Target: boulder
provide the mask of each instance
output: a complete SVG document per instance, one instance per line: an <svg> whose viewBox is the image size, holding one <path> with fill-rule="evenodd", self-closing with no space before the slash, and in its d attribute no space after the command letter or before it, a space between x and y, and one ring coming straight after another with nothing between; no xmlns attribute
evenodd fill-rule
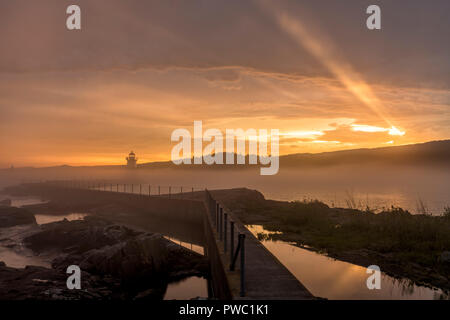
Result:
<svg viewBox="0 0 450 320"><path fill-rule="evenodd" d="M28 266L23 269L18 269L0 265L0 296L2 300L89 300L122 298L122 296L119 283L115 283L102 278L93 276L87 273L83 272L81 278L81 284L82 290L69 290L66 285L67 275L64 271L35 266Z"/></svg>
<svg viewBox="0 0 450 320"><path fill-rule="evenodd" d="M33 214L27 210L22 208L2 206L0 206L0 228L13 227L11 226L30 224L36 224L36 220Z"/></svg>
<svg viewBox="0 0 450 320"><path fill-rule="evenodd" d="M449 263L450 265L450 251L445 251L441 253L440 257L440 261L444 263Z"/></svg>
<svg viewBox="0 0 450 320"><path fill-rule="evenodd" d="M25 244L34 251L41 252L50 249L59 249L67 253L83 253L89 250L101 248L106 246L110 246L134 237L141 233L119 225L114 225L106 221L92 217L87 217L83 220L70 221L66 220L47 224L42 226L43 231L24 239Z"/></svg>
<svg viewBox="0 0 450 320"><path fill-rule="evenodd" d="M107 275L119 280L123 285L131 285L137 290L145 291L140 285L147 283L157 284L174 278L178 279L194 275L205 276L208 272L208 260L203 256L188 250L164 238L161 234L136 231L124 226L113 224L107 221L93 217L88 217L84 220L72 221L63 221L42 225L42 231L25 238L24 242L26 246L39 253L52 252L62 252L52 262L52 268L64 271L70 265L78 265L82 270L94 275L102 276Z"/></svg>

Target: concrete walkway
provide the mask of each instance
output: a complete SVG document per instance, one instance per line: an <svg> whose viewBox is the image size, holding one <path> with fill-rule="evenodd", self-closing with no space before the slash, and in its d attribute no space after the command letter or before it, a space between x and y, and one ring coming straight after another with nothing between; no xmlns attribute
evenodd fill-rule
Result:
<svg viewBox="0 0 450 320"><path fill-rule="evenodd" d="M244 227L244 233L246 237L245 244L245 261L246 259L245 271L246 299L267 299L271 300L278 299L288 300L307 299L313 299L313 296L304 286L273 254L268 251L260 241L256 239L252 233Z"/></svg>
<svg viewBox="0 0 450 320"><path fill-rule="evenodd" d="M264 246L245 226L237 217L220 202L220 197L218 197L218 202L231 219L235 222L235 249L238 242L238 233L245 233L245 297L240 297L240 256L237 260L235 271L229 271L229 265L231 260L229 250L225 253L223 250L223 242L218 240L218 238L213 221L210 220L214 231L222 262L233 298L239 300L243 299L254 300L262 299L271 300L303 300L314 299L314 297L302 283L268 250ZM211 191L213 198L217 191ZM226 189L218 192L227 193Z"/></svg>

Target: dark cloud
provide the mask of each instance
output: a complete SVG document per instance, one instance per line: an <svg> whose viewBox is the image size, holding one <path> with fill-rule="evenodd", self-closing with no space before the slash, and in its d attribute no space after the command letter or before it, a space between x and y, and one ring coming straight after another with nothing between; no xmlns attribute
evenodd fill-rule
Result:
<svg viewBox="0 0 450 320"><path fill-rule="evenodd" d="M0 35L4 44L0 53L0 72L12 72L117 69L134 70L144 68L186 67L193 68L217 68L233 66L247 67L262 71L309 76L330 76L327 70L306 51L301 49L277 26L271 13L263 9L262 1L214 0L174 1L108 0L81 0L76 2L82 7L82 31L66 31L65 26L65 10L73 1L49 0L32 1L24 0L0 2ZM319 1L294 0L270 2L278 8L301 20L310 30L324 41L332 43L340 57L347 61L369 81L401 85L444 87L450 87L450 45L448 39L450 2L446 0L427 1L411 0L406 2L394 1L375 1L382 9L382 31L368 31L365 27L365 8L374 1L358 0L338 1L333 0Z"/></svg>

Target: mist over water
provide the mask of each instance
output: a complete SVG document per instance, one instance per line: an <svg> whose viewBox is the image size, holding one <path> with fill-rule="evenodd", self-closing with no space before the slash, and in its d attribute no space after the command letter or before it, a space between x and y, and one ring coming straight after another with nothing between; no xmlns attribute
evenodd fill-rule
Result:
<svg viewBox="0 0 450 320"><path fill-rule="evenodd" d="M170 185L172 194L180 192L183 186L183 192L205 189L219 189L245 187L258 190L268 199L293 201L298 200L320 200L331 206L344 207L352 206L361 209L369 208L379 210L393 206L403 207L413 213L419 213L420 202L430 214L441 215L445 206L450 206L450 167L419 167L368 165L343 165L334 166L295 168L280 168L279 174L272 176L260 176L258 166L247 169L233 169L226 166L222 169L216 170L211 168L186 170L181 168L145 169L129 170L117 167L93 168L78 168L64 167L44 169L7 171L0 173L0 188L22 182L57 179L106 182L114 184L114 191L118 184L143 184L143 193L147 193L150 184L152 194L156 194L159 186L162 194L168 193ZM134 192L139 192L138 186L134 186ZM132 192L129 185L127 192Z"/></svg>

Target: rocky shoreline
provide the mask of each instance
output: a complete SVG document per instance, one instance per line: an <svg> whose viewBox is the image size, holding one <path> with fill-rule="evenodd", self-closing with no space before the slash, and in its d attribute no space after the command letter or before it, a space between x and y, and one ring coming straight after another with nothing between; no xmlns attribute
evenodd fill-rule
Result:
<svg viewBox="0 0 450 320"><path fill-rule="evenodd" d="M14 268L7 266L4 262L0 262L0 300L68 300L123 299L127 300L146 299L163 299L168 283L192 276L208 277L208 262L205 257L182 247L164 238L161 234L139 231L95 217L87 217L83 220L69 221L65 220L38 226L33 214L26 209L1 206L0 211L0 244L12 248L23 246L38 256L51 256L51 269L40 266L27 266L23 268ZM78 265L81 270L81 290L69 290L65 284L69 275L65 272L70 265ZM2 232L20 227L24 229L15 237L1 236Z"/></svg>
<svg viewBox="0 0 450 320"><path fill-rule="evenodd" d="M427 216L413 215L399 208L377 214L354 209L332 208L318 201L306 202L294 202L267 200L257 190L216 191L214 195L246 225L262 225L267 231L277 231L277 233L262 236L274 240L281 240L294 243L298 246L308 250L324 254L332 258L365 267L376 264L388 275L398 279L409 281L422 286L438 288L446 293L450 293L450 246L444 242L448 237L445 231L450 222L448 218ZM440 236L441 242L435 241ZM396 237L390 238L394 233ZM424 247L430 248L424 251Z"/></svg>

